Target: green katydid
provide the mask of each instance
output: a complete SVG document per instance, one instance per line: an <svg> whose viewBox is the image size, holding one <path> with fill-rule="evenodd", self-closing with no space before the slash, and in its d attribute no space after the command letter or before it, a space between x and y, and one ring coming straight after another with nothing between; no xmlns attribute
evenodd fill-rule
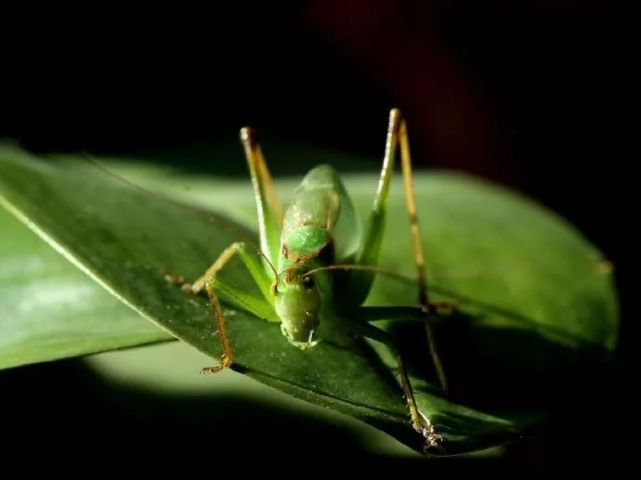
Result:
<svg viewBox="0 0 641 480"><path fill-rule="evenodd" d="M363 232L351 201L337 172L326 164L313 169L305 176L283 214L269 171L252 129L243 127L240 134L249 167L257 207L261 261L248 246L238 241L226 248L208 270L192 284L184 284L185 289L195 294L206 291L213 309L223 353L220 363L202 371L215 372L232 365L233 350L227 335L219 298L265 319L279 323L283 334L291 344L304 350L313 348L317 342L313 337L323 316L330 310L344 319L345 326L362 335L384 343L396 351L402 388L407 402L414 430L424 436L426 449L435 445L440 438L429 419L418 409L406 370L402 354L389 334L369 322L376 320L409 318L424 322L433 359L442 387L446 389L445 377L437 354L429 320L435 309L428 299L423 252L414 198L409 147L406 124L397 108L390 112L383 167L368 224ZM383 272L377 265L385 224L387 199L397 151L399 146L407 207L417 273L418 302L416 306L362 307L373 283L374 275ZM238 255L263 294L260 302L217 281L217 275L234 255Z"/></svg>

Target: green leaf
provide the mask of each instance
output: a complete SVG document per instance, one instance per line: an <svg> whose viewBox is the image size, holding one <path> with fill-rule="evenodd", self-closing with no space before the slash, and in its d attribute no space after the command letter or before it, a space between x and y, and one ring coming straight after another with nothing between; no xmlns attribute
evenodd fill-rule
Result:
<svg viewBox="0 0 641 480"><path fill-rule="evenodd" d="M97 377L108 395L100 395L101 399L109 398L109 402L122 413L132 410L129 416L150 418L150 411L163 409L154 416L170 423L161 427L170 429L172 411L175 421L186 423L185 415L194 419L194 430L200 425L214 433L212 448L230 452L237 451L240 445L236 443L216 442L216 439L243 438L248 430L260 425L260 435L277 443L261 444L261 453L283 451L283 442L289 442L294 449L299 437L291 430L310 432L303 445L298 448L299 452L323 450L326 455L347 458L372 452L362 461L370 461L375 455L383 462L385 457L421 459L419 455L380 430L349 416L295 398L228 369L218 373L215 377L198 375L201 367L211 359L183 342L168 342L162 344L89 356L83 361ZM333 436L339 437L329 445L326 440Z"/></svg>
<svg viewBox="0 0 641 480"><path fill-rule="evenodd" d="M455 300L461 313L442 320L436 329L453 392L445 398L434 386L421 332L412 324L395 326L404 350L412 353L412 377L421 409L431 417L443 438L442 454L460 453L498 444L523 432L543 417L572 383L566 379L579 378L615 346L618 310L609 267L599 252L569 225L533 202L500 188L464 176L440 173L416 175L417 200L425 233L429 282L435 299ZM0 150L0 193L3 204L103 286L149 320L215 359L221 354L209 306L204 298L190 296L163 280L165 271L196 279L226 246L239 239L253 239L251 193L245 180L241 186L228 179L193 179L187 192L179 188L191 178L161 169L141 169L153 188L204 206L209 201L217 214L198 211L152 196L73 158L44 162L12 148ZM369 345L328 328L325 341L309 353L288 346L278 327L243 312L228 310L228 328L236 359L233 368L287 393L359 418L387 432L416 449L422 444L410 427L388 352L376 345ZM406 215L399 182L395 180L390 201L391 214L382 254L382 265L409 275L414 274ZM383 277L377 280L369 304L405 304L414 302L415 289ZM346 175L346 183L359 211L365 215L377 181L376 171L366 175ZM242 289L254 288L237 263L226 269L224 280ZM74 324L65 324L69 338L75 335ZM209 188L209 200L204 200L204 188ZM278 184L291 189L292 181Z"/></svg>
<svg viewBox="0 0 641 480"><path fill-rule="evenodd" d="M32 363L53 360L172 339L169 335L145 321L68 262L5 210L0 208L0 321L0 369Z"/></svg>

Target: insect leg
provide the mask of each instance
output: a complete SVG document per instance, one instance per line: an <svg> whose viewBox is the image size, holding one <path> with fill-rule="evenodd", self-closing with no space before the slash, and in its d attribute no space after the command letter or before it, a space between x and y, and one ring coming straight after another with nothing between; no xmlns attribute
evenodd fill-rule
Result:
<svg viewBox="0 0 641 480"><path fill-rule="evenodd" d="M256 283L259 287L265 299L271 303L271 294L270 287L272 279L263 269L256 255L248 249L243 242L234 242L222 252L215 262L207 269L205 273L198 278L194 283L189 286L190 291L195 294L199 293L205 286L208 280L213 277L222 269L224 265L230 261L234 254L238 254L241 260Z"/></svg>
<svg viewBox="0 0 641 480"><path fill-rule="evenodd" d="M208 281L205 286L214 314L218 334L223 352L220 362L216 366L204 367L201 371L201 373L215 373L230 366L233 360L233 354L226 331L224 319L221 307L217 297L215 293L212 281Z"/></svg>
<svg viewBox="0 0 641 480"><path fill-rule="evenodd" d="M448 389L446 376L438 352L431 322L432 313L430 308L425 270L425 261L416 207L412 176L411 160L406 122L402 119L398 110L392 110L391 116L395 114L399 117L398 132L401 155L401 164L403 176L406 205L410 222L410 229L417 272L418 296L419 303L424 310L426 315L424 325L430 351L440 383L444 391Z"/></svg>
<svg viewBox="0 0 641 480"><path fill-rule="evenodd" d="M240 138L243 145L251 177L257 209L261 250L272 264L276 264L279 250L280 232L283 220L283 212L274 187L271 175L268 169L259 144L258 144L254 130L245 126L240 131ZM266 272L269 266L264 265Z"/></svg>
<svg viewBox="0 0 641 480"><path fill-rule="evenodd" d="M235 242L225 249L203 275L196 280L192 285L185 285L186 289L196 295L204 288L208 296L214 315L218 334L223 352L220 363L216 366L203 368L203 373L214 373L231 365L233 356L226 331L224 318L217 294L217 290L223 298L261 317L271 320L276 318L270 303L270 278L262 268L256 257L251 255L244 243L240 242ZM248 271L259 287L266 300L261 301L246 293L237 291L218 281L217 275L232 258L237 253Z"/></svg>
<svg viewBox="0 0 641 480"><path fill-rule="evenodd" d="M363 243L356 255L356 264L364 266L376 266L378 262L386 220L387 204L390 182L393 173L398 139L398 125L400 117L398 110L394 109L390 114L385 149L384 158L377 189L372 207L367 223ZM374 282L374 273L365 271L355 271L346 273L344 277L351 293L350 297L356 302L361 303L365 300Z"/></svg>
<svg viewBox="0 0 641 480"><path fill-rule="evenodd" d="M400 112L394 108L390 114L383 164L377 190L369 217L365 236L365 240L357 258L357 263L363 265L377 265L385 226L387 199L389 191L390 181L393 173L398 139L398 126L400 118ZM369 287L373 282L373 275L368 275Z"/></svg>
<svg viewBox="0 0 641 480"><path fill-rule="evenodd" d="M406 204L410 219L410 229L418 277L417 282L419 303L425 312L424 324L432 359L435 365L438 377L443 389L447 391L447 382L443 367L437 349L430 318L431 314L426 281L424 256L421 241L412 181L411 162L406 124L399 109L392 109L390 113L383 166L367 229L364 243L358 258L358 263L364 265L376 265L380 251L385 224L386 207L390 183L394 167L397 147L400 143L402 169L404 181ZM373 274L365 275L354 274L352 283L354 290L360 293L363 288L370 289L374 278Z"/></svg>
<svg viewBox="0 0 641 480"><path fill-rule="evenodd" d="M390 334L366 322L352 322L352 328L362 335L382 343L393 349L396 353L396 357L398 365L402 390L407 403L413 428L425 438L424 451L437 445L440 438L429 418L419 410L411 385L405 364L403 356Z"/></svg>

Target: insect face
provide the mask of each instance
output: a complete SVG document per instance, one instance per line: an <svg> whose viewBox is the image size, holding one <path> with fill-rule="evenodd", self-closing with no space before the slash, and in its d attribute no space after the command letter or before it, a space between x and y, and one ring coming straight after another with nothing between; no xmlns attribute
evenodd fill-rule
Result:
<svg viewBox="0 0 641 480"><path fill-rule="evenodd" d="M274 301L275 310L281 320L282 332L292 344L302 349L312 348L317 342L313 341L313 335L320 322L320 295L312 277L299 274L291 271L282 276L277 288L277 292Z"/></svg>

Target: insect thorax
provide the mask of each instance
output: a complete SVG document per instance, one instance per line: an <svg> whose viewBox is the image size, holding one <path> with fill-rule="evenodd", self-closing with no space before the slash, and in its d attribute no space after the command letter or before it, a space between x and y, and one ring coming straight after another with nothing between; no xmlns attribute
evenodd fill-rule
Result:
<svg viewBox="0 0 641 480"><path fill-rule="evenodd" d="M323 228L316 226L302 226L290 232L281 239L281 246L279 256L279 270L297 267L304 268L307 266L314 268L332 263L334 261L333 254L333 243L329 232Z"/></svg>

